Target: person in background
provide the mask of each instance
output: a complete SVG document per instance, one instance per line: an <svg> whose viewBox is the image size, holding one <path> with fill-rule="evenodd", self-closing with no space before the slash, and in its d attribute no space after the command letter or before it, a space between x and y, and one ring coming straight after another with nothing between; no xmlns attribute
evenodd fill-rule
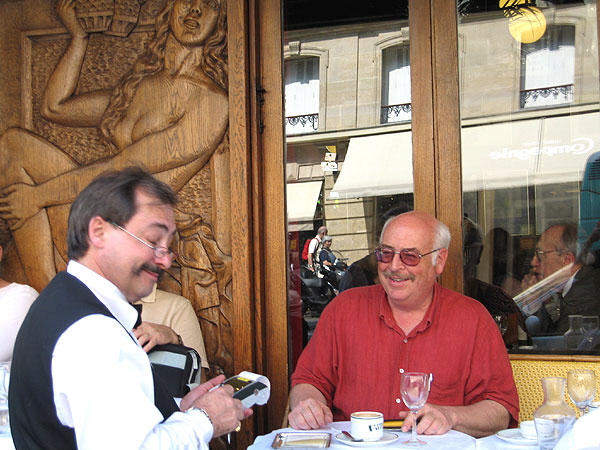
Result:
<svg viewBox="0 0 600 450"><path fill-rule="evenodd" d="M11 361L16 337L22 322L31 305L38 295L38 292L30 286L7 281L0 277L0 361ZM9 235L3 233L0 240L0 265L2 261L4 249L8 241Z"/></svg>
<svg viewBox="0 0 600 450"><path fill-rule="evenodd" d="M511 296L500 287L480 280L477 276L477 270L483 250L483 233L478 225L465 215L463 219L463 258L464 280L464 294L477 300L483 304L493 317L498 317L506 322L506 329L503 336L506 346L510 348L518 344L520 329L522 329L523 340L527 340L525 318Z"/></svg>
<svg viewBox="0 0 600 450"><path fill-rule="evenodd" d="M348 420L352 412L366 410L381 411L386 419L404 419L403 432L416 425L419 434L442 434L453 429L478 437L492 434L499 430L516 425L518 420L518 397L510 363L500 332L487 310L477 301L441 286L435 281L443 271L447 259L450 234L447 226L432 216L422 212L408 212L388 220L384 226L376 253L378 261L379 285L350 289L338 295L323 311L314 334L299 359L291 380L289 424L295 429L314 429L325 426L333 420ZM399 390L402 372L431 373L433 378L428 401L419 412L416 424L401 400Z"/></svg>
<svg viewBox="0 0 600 450"><path fill-rule="evenodd" d="M318 260L318 254L320 251L322 244L322 238L327 234L328 230L326 226L322 226L318 228L316 236L310 241L308 251L308 258L307 256L309 270L315 272L315 265Z"/></svg>
<svg viewBox="0 0 600 450"><path fill-rule="evenodd" d="M184 345L195 349L201 357L201 365L203 369L203 377L208 372L209 368L203 337L199 322L191 302L185 297L161 290L155 286L151 294L143 298L134 304L142 306L141 324L134 330L134 334L145 351L149 351L157 345L172 344Z"/></svg>
<svg viewBox="0 0 600 450"><path fill-rule="evenodd" d="M569 264L573 264L570 277L560 293L551 296L527 321L528 326L538 334L551 333L565 333L569 328L569 315L579 315L600 316L600 269L590 265L586 265L577 260L577 240L578 232L577 225L572 223L552 225L543 232L536 246L531 262L532 269L530 274L526 275L522 282L523 291Z"/></svg>
<svg viewBox="0 0 600 450"><path fill-rule="evenodd" d="M177 197L170 187L140 168L131 167L120 171L106 173L94 179L75 199L69 212L68 243L69 261L66 272L59 272L32 305L17 336L12 364L9 394L11 432L16 448L21 449L160 449L207 448L211 438L236 430L242 419L253 412L234 399L232 386L219 386L226 378L221 375L195 388L182 399L179 407L154 375L148 358L132 332L139 314L132 304L151 293L162 272L170 268L175 254L168 246L176 230L173 208Z"/></svg>
<svg viewBox="0 0 600 450"><path fill-rule="evenodd" d="M337 258L331 250L332 242L333 238L331 236L325 235L322 240L322 245L321 250L319 253L319 260L322 265L328 266L332 266L336 263Z"/></svg>

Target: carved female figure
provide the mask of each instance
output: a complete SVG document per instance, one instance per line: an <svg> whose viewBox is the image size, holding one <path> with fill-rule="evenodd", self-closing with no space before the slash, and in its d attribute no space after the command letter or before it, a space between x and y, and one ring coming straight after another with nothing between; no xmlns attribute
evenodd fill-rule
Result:
<svg viewBox="0 0 600 450"><path fill-rule="evenodd" d="M41 100L41 115L48 120L71 127L99 127L106 144L118 150L114 156L81 167L66 153L40 136L20 128L9 129L0 138L0 173L5 174L5 181L0 188L0 216L8 221L29 283L40 291L56 272L54 246L62 259L66 261L64 238L69 205L82 188L103 171L121 168L133 164L142 165L177 191L206 164L225 137L228 124L226 22L225 0L168 0L156 19L156 31L153 40L113 92L106 90L75 93L89 38L75 16L74 0L58 0L58 15L71 36L69 44L49 79Z"/></svg>

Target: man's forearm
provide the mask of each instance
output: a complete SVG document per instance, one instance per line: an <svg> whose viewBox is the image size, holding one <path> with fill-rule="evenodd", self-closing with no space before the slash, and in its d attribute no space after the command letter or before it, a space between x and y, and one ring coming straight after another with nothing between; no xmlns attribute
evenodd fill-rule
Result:
<svg viewBox="0 0 600 450"><path fill-rule="evenodd" d="M321 402L326 405L327 403L325 398L321 392L316 388L309 384L304 383L296 385L291 389L289 398L290 410L291 410L300 402L312 398L316 400Z"/></svg>
<svg viewBox="0 0 600 450"><path fill-rule="evenodd" d="M463 432L475 437L482 437L490 435L509 426L510 420L510 414L503 405L491 400L483 400L482 402L467 406L437 406L451 416L454 424L453 429Z"/></svg>

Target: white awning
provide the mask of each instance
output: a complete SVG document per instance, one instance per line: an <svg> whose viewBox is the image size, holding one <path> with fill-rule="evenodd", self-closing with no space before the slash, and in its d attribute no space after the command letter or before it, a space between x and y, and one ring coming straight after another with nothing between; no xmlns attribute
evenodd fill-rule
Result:
<svg viewBox="0 0 600 450"><path fill-rule="evenodd" d="M463 172L463 190L468 191L475 191L567 182L581 181L588 157L597 150L600 139L600 117L598 112L585 114L557 117L542 118L464 128L462 132L463 154L462 162Z"/></svg>
<svg viewBox="0 0 600 450"><path fill-rule="evenodd" d="M288 231L301 231L313 229L313 221L315 210L321 191L322 181L309 181L311 182L293 183L287 183L287 202L288 224Z"/></svg>
<svg viewBox="0 0 600 450"><path fill-rule="evenodd" d="M331 198L352 198L387 195L413 192L412 163L412 132L406 132L385 134L351 138L341 172L329 196Z"/></svg>
<svg viewBox="0 0 600 450"><path fill-rule="evenodd" d="M575 115L533 119L468 127L462 129L462 168L463 190L475 191L567 182L581 181L588 157L597 150L600 143L600 116L598 112ZM351 138L345 160L342 165L341 172L330 194L330 198L353 198L396 194L413 192L411 131Z"/></svg>

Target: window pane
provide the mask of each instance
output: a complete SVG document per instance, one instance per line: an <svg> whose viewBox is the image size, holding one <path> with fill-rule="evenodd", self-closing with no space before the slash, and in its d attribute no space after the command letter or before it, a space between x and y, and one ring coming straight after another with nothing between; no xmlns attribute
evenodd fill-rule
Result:
<svg viewBox="0 0 600 450"><path fill-rule="evenodd" d="M386 213L393 208L413 209L412 152L410 114L410 78L407 3L386 1L358 2L287 0L284 4L285 29L284 42L286 123L287 199L290 281L290 318L292 334L292 366L310 337L322 310L335 296L341 288L339 277L345 273L343 268L362 259L367 261L374 250ZM314 274L302 257L305 243L316 235L320 226L327 226L327 234L333 237L331 249L342 270ZM382 121L383 109L390 105L404 105L408 112L394 113ZM299 116L317 115L318 126L300 122ZM296 115L296 124L289 121Z"/></svg>
<svg viewBox="0 0 600 450"><path fill-rule="evenodd" d="M491 313L511 316L512 324L505 335L506 344L515 351L565 353L598 351L600 342L596 336L589 334L583 339L571 339L570 327L575 327L578 338L582 336L578 319L569 316L600 316L600 279L593 231L600 217L600 189L596 188L596 160L599 154L600 131L596 5L594 1L582 0L527 2L494 3L481 0L459 0L459 56L462 128L462 178L463 184L465 289L487 306ZM490 294L499 288L504 291L501 299Z"/></svg>

